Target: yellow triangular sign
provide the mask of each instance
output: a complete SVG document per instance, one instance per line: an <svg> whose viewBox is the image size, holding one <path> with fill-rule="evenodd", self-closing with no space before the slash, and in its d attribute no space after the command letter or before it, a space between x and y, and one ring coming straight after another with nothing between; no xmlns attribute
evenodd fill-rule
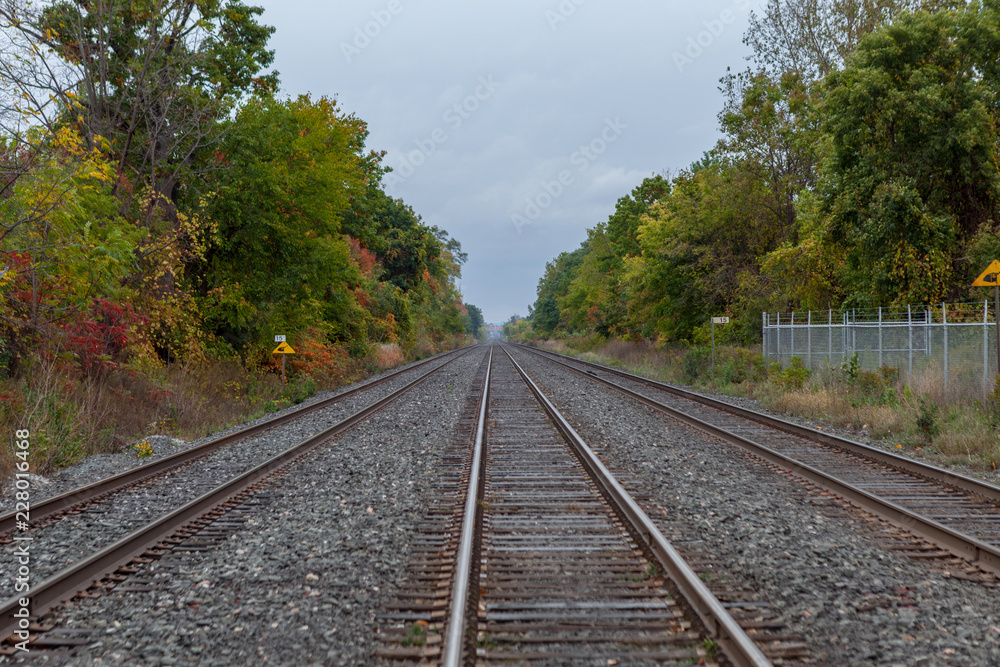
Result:
<svg viewBox="0 0 1000 667"><path fill-rule="evenodd" d="M286 342L281 342L278 346L273 352L275 354L294 354L295 352L293 348Z"/></svg>
<svg viewBox="0 0 1000 667"><path fill-rule="evenodd" d="M987 268L972 284L972 286L987 287L994 286L998 286L998 279L1000 279L1000 261L994 260Z"/></svg>

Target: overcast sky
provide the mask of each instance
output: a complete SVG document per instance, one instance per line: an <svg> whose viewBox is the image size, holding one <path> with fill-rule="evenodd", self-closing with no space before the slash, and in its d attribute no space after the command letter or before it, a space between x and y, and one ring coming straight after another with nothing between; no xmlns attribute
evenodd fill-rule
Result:
<svg viewBox="0 0 1000 667"><path fill-rule="evenodd" d="M336 96L343 109L369 122L369 148L387 151L386 161L395 171L386 179L386 192L407 202L428 223L447 230L469 255L460 284L465 300L482 308L487 321L501 322L516 312L525 316L546 262L586 240L586 229L608 218L618 200L650 175L687 167L719 138L717 115L723 101L717 83L728 67L745 69L747 48L741 43L750 11L759 9L763 0L617 0L508 0L490 3L447 0L364 0L329 2L298 0L254 0L265 9L261 22L278 28L271 42L285 95Z"/></svg>

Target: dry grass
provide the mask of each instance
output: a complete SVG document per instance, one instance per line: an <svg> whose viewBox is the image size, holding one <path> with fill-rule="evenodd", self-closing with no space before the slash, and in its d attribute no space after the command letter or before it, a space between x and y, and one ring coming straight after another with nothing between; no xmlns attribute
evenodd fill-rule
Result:
<svg viewBox="0 0 1000 667"><path fill-rule="evenodd" d="M126 372L80 377L49 364L36 364L23 380L4 380L2 393L6 400L0 413L0 427L6 432L24 428L31 432L31 463L33 473L46 474L93 454L119 452L130 441L153 434L167 434L187 439L193 439L300 400L314 389L303 383L291 385L283 396L280 378L269 374L251 375L235 362L209 362L199 367L172 366L169 370L161 369L157 378L150 378ZM9 475L13 462L13 452L8 446L0 454L0 471Z"/></svg>
<svg viewBox="0 0 1000 667"><path fill-rule="evenodd" d="M710 369L694 380L689 375L692 364L685 357L698 351L682 349L662 349L649 342L610 341L599 347L587 340L582 347L591 351L580 352L572 339L566 341L534 341L538 347L625 369L642 375L679 383L692 382L698 389L755 398L766 408L786 414L828 423L833 426L860 429L872 437L888 441L893 446L919 452L921 456L939 463L967 466L977 470L996 471L1000 461L1000 392L989 402L983 402L981 377L955 372L946 392L939 374L932 372L916 373L907 385L894 381L879 382L879 373L867 374L868 383L848 384L839 368L813 374L801 388L792 387L780 373L766 368L756 350L720 346L717 350L717 379L724 377L722 366L739 367L739 381L711 381ZM933 414L933 433L928 433L919 426L921 413Z"/></svg>
<svg viewBox="0 0 1000 667"><path fill-rule="evenodd" d="M405 356L397 344L392 343L390 344L380 344L376 352L377 356L377 365L380 370L385 370L399 366L405 363Z"/></svg>
<svg viewBox="0 0 1000 667"><path fill-rule="evenodd" d="M30 430L32 472L46 474L93 454L121 452L128 442L159 433L192 440L297 403L315 393L318 382L327 390L356 380L364 370L375 372L407 364L407 356L397 344L383 344L376 349L369 360L345 359L346 351L318 349L311 355L299 355L310 364L295 375L295 364L290 364L288 385L283 391L280 372L250 371L237 361L202 361L197 364L173 364L165 368L153 359L139 359L140 371L115 371L87 377L38 361L19 379L0 379L0 429L9 434L20 428ZM424 349L414 351L426 355L471 343L465 336L456 336L435 344L428 339ZM0 448L0 479L6 479L13 471L14 455L11 436L6 447Z"/></svg>

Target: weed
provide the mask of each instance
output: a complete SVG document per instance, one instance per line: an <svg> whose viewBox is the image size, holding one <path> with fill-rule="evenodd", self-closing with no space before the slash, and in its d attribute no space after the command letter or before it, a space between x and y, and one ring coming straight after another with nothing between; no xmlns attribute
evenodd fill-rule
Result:
<svg viewBox="0 0 1000 667"><path fill-rule="evenodd" d="M427 633L425 628L419 623L415 623L410 626L402 643L405 646L423 646L426 642L426 637Z"/></svg>
<svg viewBox="0 0 1000 667"><path fill-rule="evenodd" d="M724 384L740 384L746 380L745 370L739 366L735 360L730 360L718 366L717 371L717 377L719 381Z"/></svg>
<svg viewBox="0 0 1000 667"><path fill-rule="evenodd" d="M848 385L853 386L857 383L860 373L860 364L858 356L856 352L851 358L842 364L841 369Z"/></svg>
<svg viewBox="0 0 1000 667"><path fill-rule="evenodd" d="M801 389L813 371L805 367L800 356L795 355L791 358L789 366L781 373L780 380L781 384L790 389Z"/></svg>
<svg viewBox="0 0 1000 667"><path fill-rule="evenodd" d="M702 347L700 348L693 348L684 355L683 362L684 373L689 382L693 382L699 379L705 372L709 370L711 354L711 349Z"/></svg>
<svg viewBox="0 0 1000 667"><path fill-rule="evenodd" d="M935 436L938 435L940 428L938 421L938 405L932 401L925 400L925 397L920 397L916 422L916 426L919 432L923 434L926 442L930 444Z"/></svg>
<svg viewBox="0 0 1000 667"><path fill-rule="evenodd" d="M717 656L719 648L719 645L717 640L709 638L705 638L702 643L707 659L714 662Z"/></svg>
<svg viewBox="0 0 1000 667"><path fill-rule="evenodd" d="M154 453L152 446L145 438L141 442L135 443L130 448L137 458L146 458L152 456Z"/></svg>

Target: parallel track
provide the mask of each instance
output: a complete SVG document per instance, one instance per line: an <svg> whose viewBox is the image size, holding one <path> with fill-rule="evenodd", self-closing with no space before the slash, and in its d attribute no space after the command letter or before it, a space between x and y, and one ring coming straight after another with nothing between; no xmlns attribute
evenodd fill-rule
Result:
<svg viewBox="0 0 1000 667"><path fill-rule="evenodd" d="M698 394L616 370L529 347L518 347L613 389L699 429L745 449L779 467L791 471L902 528L925 539L995 575L1000 575L1000 488L972 478L739 407Z"/></svg>
<svg viewBox="0 0 1000 667"><path fill-rule="evenodd" d="M205 443L121 473L32 504L30 511L30 529L37 529L68 512L78 510L88 504L105 500L117 492L144 484L164 474L188 465L223 447L298 419L305 415L328 407L358 393L369 390L397 378L401 375L431 363L463 352L459 350L434 356L374 380L362 383L336 395L286 413L261 423L240 429ZM0 543L10 542L10 534L17 526L17 512L0 515Z"/></svg>
<svg viewBox="0 0 1000 667"><path fill-rule="evenodd" d="M457 359L459 355L427 371L394 392L335 425L308 438L235 478L220 485L181 507L164 515L89 557L55 574L32 588L29 593L31 618L36 619L58 604L89 588L143 555L157 557L193 534L211 533L211 522L225 515L225 509L235 507L235 501L258 489L264 480L282 472L324 442L356 425L398 398L430 376ZM12 614L21 608L19 595L0 603L0 637L7 638L18 626L18 619Z"/></svg>

